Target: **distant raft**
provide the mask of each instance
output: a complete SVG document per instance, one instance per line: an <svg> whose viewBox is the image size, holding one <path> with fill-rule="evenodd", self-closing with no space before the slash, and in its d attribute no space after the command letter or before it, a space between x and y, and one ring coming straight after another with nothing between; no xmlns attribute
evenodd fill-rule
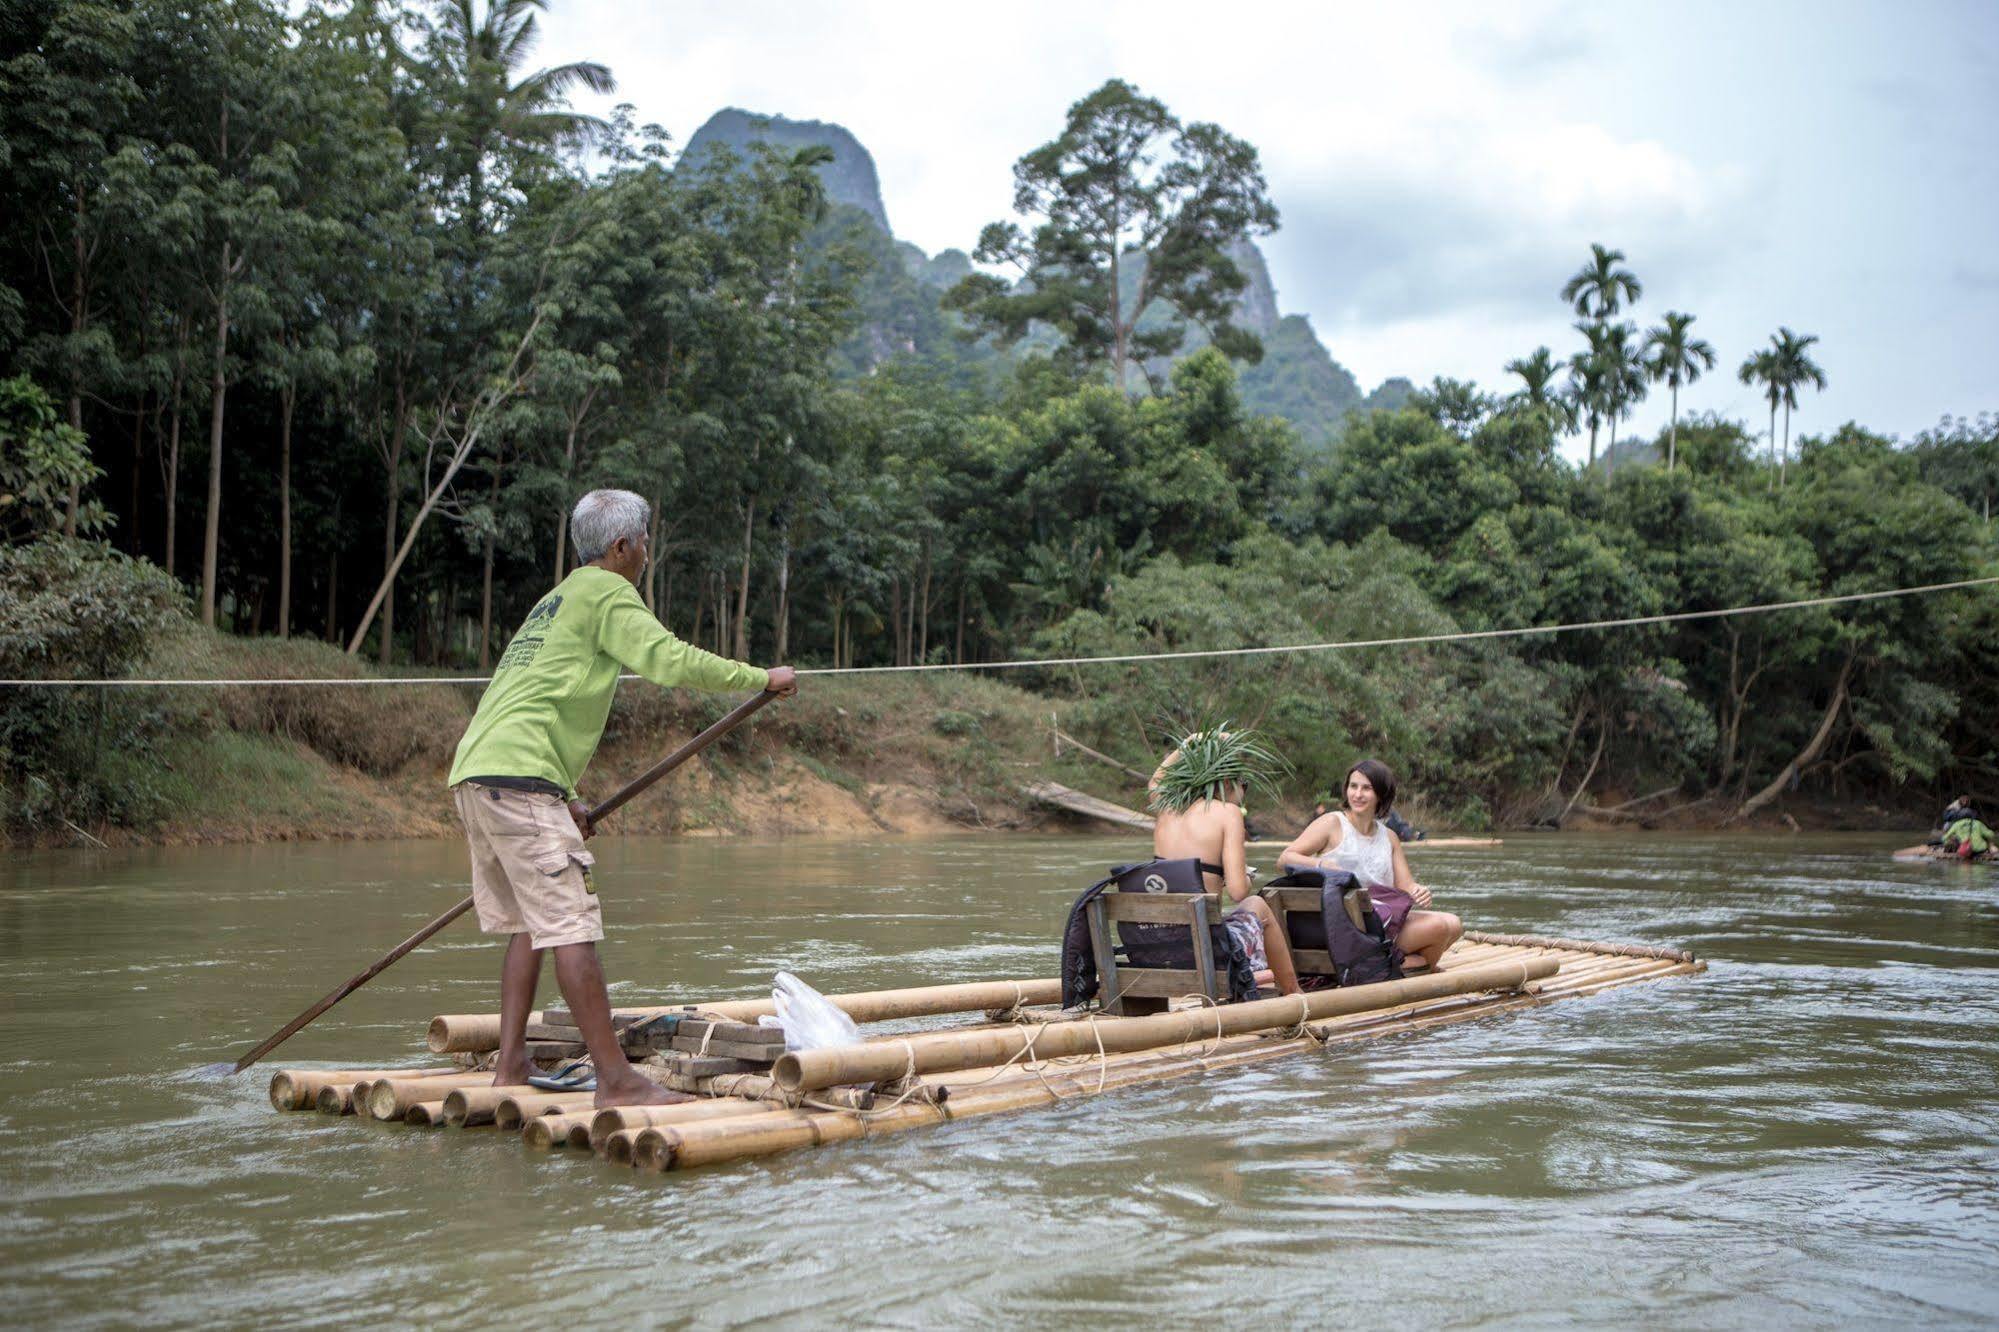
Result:
<svg viewBox="0 0 1999 1332"><path fill-rule="evenodd" d="M284 1069L272 1077L272 1106L428 1127L483 1128L519 1133L529 1148L591 1149L610 1163L652 1171L681 1170L1054 1103L1523 1009L1646 981L1704 971L1706 964L1676 949L1471 932L1446 956L1444 969L1395 981L1217 1006L1187 1002L1142 1018L1058 1010L1060 983L1053 979L993 981L827 996L870 1032L860 1045L788 1054L755 1019L773 1010L768 998L615 1011L615 1023L638 1068L657 1083L704 1098L671 1106L594 1110L591 1095L489 1085L500 1020L495 1014L443 1015L430 1022L425 1043L453 1064L426 1068ZM560 1009L531 1015L531 1053L546 1066L576 1049L580 1035ZM912 1030L912 1020L948 1020Z"/></svg>
<svg viewBox="0 0 1999 1332"><path fill-rule="evenodd" d="M1892 858L1899 861L1926 861L1944 863L1957 863L1980 864L1999 863L1999 846L1968 858L1947 850L1938 845L1924 844L1896 850Z"/></svg>

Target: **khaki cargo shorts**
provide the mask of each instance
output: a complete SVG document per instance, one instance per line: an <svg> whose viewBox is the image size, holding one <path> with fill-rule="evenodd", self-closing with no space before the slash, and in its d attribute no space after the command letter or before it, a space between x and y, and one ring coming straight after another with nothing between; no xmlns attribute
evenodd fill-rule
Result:
<svg viewBox="0 0 1999 1332"><path fill-rule="evenodd" d="M482 931L497 934L527 933L535 950L598 940L604 937L600 905L589 873L595 857L587 850L564 801L550 794L486 787L466 781L455 788L457 807L469 843L474 904Z"/></svg>

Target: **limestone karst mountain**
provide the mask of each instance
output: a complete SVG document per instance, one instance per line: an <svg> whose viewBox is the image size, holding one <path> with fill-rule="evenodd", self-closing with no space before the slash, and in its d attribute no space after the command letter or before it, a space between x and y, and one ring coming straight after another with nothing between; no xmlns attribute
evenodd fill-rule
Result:
<svg viewBox="0 0 1999 1332"><path fill-rule="evenodd" d="M820 143L832 149L833 159L819 169L834 211L822 231L870 252L877 266L860 293L863 326L839 354L846 370L861 373L897 354L983 360L996 355L989 348L969 347L955 334L955 318L938 307L939 296L973 267L965 251L949 248L933 256L893 235L873 156L854 134L838 124L726 108L716 113L689 139L682 161L695 164L718 145L742 154L761 141L790 151ZM1239 320L1264 341L1263 359L1241 367L1241 392L1249 407L1292 421L1308 446L1327 447L1350 412L1399 405L1411 389L1406 379L1390 379L1368 396L1320 341L1306 316L1282 313L1265 257L1254 243L1244 242L1233 255L1249 279L1239 303ZM1204 340L1191 336L1188 351Z"/></svg>

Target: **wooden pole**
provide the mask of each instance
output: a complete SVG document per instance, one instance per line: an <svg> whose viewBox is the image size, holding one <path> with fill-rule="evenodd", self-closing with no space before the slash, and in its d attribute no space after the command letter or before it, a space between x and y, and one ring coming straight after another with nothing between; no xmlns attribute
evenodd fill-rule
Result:
<svg viewBox="0 0 1999 1332"><path fill-rule="evenodd" d="M441 915L433 919L391 951L313 1004L283 1027L239 1058L231 1071L238 1074L470 909L474 902L470 894ZM593 825L703 750L779 695L767 690L746 699L725 716L586 814Z"/></svg>
<svg viewBox="0 0 1999 1332"><path fill-rule="evenodd" d="M1215 1038L1476 990L1515 988L1554 973L1559 965L1552 959L1490 963L1377 984L1210 1008L1184 1009L1142 1018L1103 1019L1028 1027L1015 1026L970 1033L930 1033L826 1049L791 1052L776 1060L773 1080L786 1091L808 1091L848 1084L871 1084L899 1077L999 1064L1027 1052L1031 1040L1034 1053L1043 1058L1101 1052L1114 1053Z"/></svg>
<svg viewBox="0 0 1999 1332"><path fill-rule="evenodd" d="M523 1141L531 1148L546 1150L564 1146L582 1149L588 1149L590 1123L598 1111L587 1109L543 1115L528 1120L522 1130Z"/></svg>
<svg viewBox="0 0 1999 1332"><path fill-rule="evenodd" d="M857 1022L872 1022L957 1013L1060 1004L1061 980L1050 978L945 984L826 996ZM483 1053L498 1048L500 1018L497 1014L448 1014L432 1017L427 1034L427 1046L433 1053ZM700 1012L733 1021L755 1022L759 1017L776 1013L774 1003L769 998L712 1001L695 1004L612 1009L613 1017L644 1018L679 1012ZM530 1014L530 1023L544 1021L543 1012Z"/></svg>
<svg viewBox="0 0 1999 1332"><path fill-rule="evenodd" d="M594 1108L595 1092L571 1092L549 1093L538 1091L519 1093L502 1098L495 1107L492 1123L502 1131L518 1131L530 1120L552 1114L581 1112Z"/></svg>

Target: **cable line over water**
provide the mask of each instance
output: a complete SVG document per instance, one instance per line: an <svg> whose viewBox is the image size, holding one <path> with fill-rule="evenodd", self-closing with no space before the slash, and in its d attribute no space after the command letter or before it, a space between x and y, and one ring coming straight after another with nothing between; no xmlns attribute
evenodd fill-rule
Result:
<svg viewBox="0 0 1999 1332"><path fill-rule="evenodd" d="M1900 598L1999 584L1999 575L1903 588L1831 595L1737 607L1663 613L1548 625L1295 644L1059 658L1026 658L987 662L797 669L798 676L841 676L900 673L982 671L1233 658L1503 639L1717 619ZM483 685L493 676L454 676L279 678L216 678L0 679L0 687L172 687ZM620 680L636 680L642 677L626 674Z"/></svg>

